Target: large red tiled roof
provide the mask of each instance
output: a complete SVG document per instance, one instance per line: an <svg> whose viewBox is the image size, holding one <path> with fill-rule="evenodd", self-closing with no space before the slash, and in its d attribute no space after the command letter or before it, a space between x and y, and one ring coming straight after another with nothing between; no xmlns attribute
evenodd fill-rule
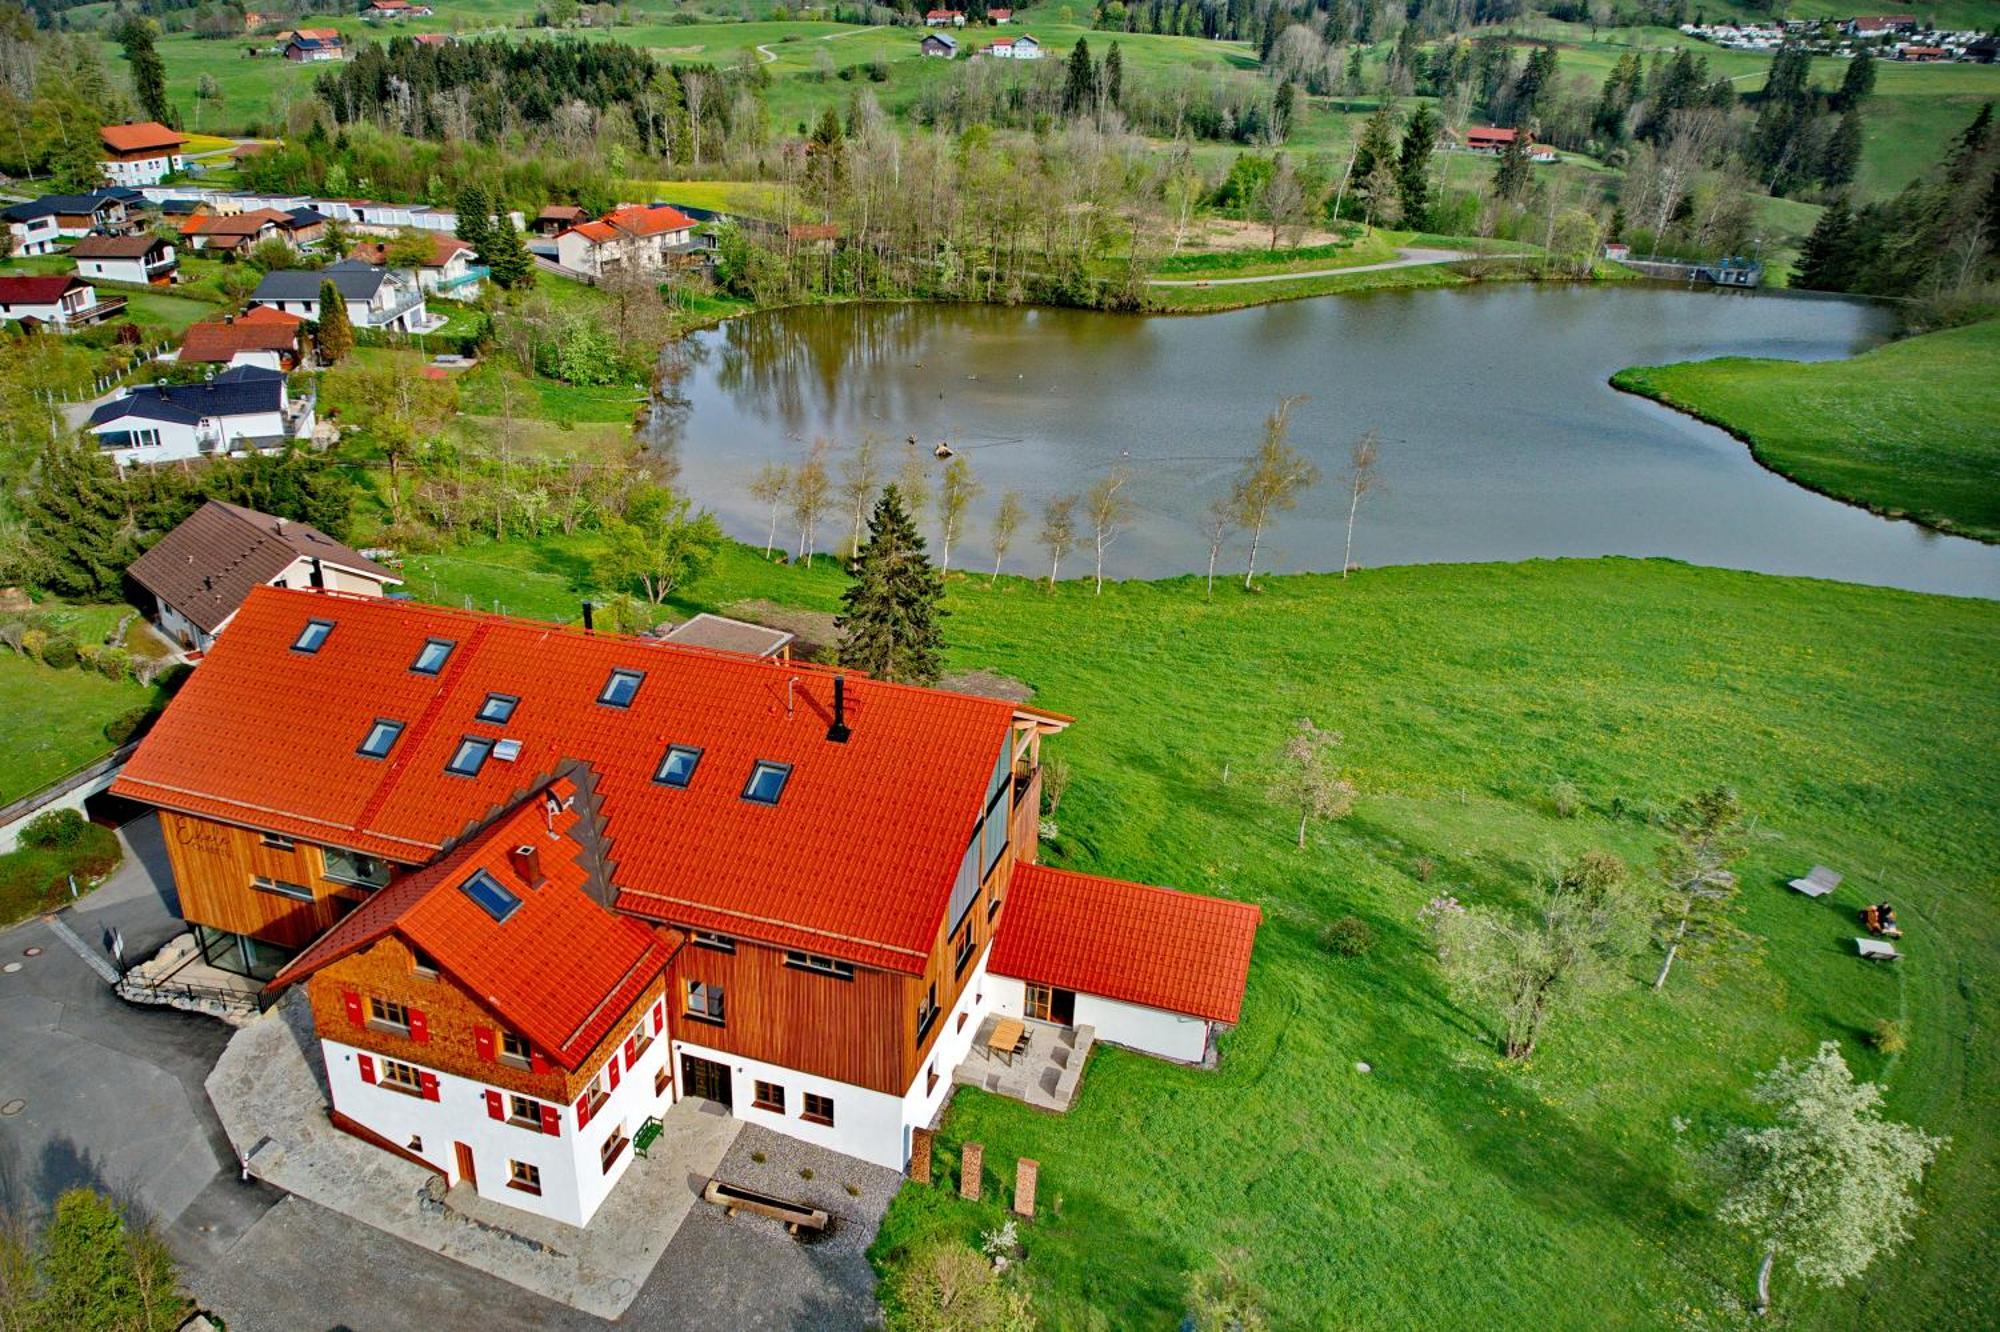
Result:
<svg viewBox="0 0 2000 1332"><path fill-rule="evenodd" d="M70 289L86 285L74 275L48 276L30 276L0 275L0 304L53 304Z"/></svg>
<svg viewBox="0 0 2000 1332"><path fill-rule="evenodd" d="M1008 702L849 677L847 744L827 740L834 678L824 669L383 599L258 587L125 768L114 790L144 802L419 865L573 758L589 764L606 822L620 907L670 923L770 940L886 968L919 973L929 953L991 776L1019 709ZM517 760L489 759L475 778L447 774L445 765L466 735L520 741ZM740 798L757 759L793 765L779 804L767 807ZM669 743L703 751L691 787L677 790L652 781ZM633 705L621 710L596 703L613 667L646 672ZM375 718L400 720L406 727L386 762L355 753ZM409 667L431 636L456 644L440 676L416 675ZM474 717L489 691L521 698L508 725L482 725ZM335 625L317 654L291 649L311 618Z"/></svg>
<svg viewBox="0 0 2000 1332"><path fill-rule="evenodd" d="M441 971L512 1029L571 1070L583 1063L613 1025L659 976L684 938L606 909L584 891L593 874L575 831L584 814L575 783L561 778L526 798L436 863L396 881L357 908L279 973L270 988L282 988L393 933L434 959ZM504 921L496 920L460 888L482 870L521 900ZM522 880L509 861L512 847L536 846L544 881L538 888ZM544 796L551 793L567 806L551 817Z"/></svg>
<svg viewBox="0 0 2000 1332"><path fill-rule="evenodd" d="M108 126L100 128L100 136L107 147L117 152L131 152L149 149L175 149L188 141L184 136L157 122L148 122Z"/></svg>
<svg viewBox="0 0 2000 1332"><path fill-rule="evenodd" d="M472 246L454 236L431 233L427 237L431 246L431 255L427 262L430 267L442 268L461 252L470 255L476 252ZM378 266L387 266L391 242L384 240L358 242L348 256Z"/></svg>
<svg viewBox="0 0 2000 1332"><path fill-rule="evenodd" d="M989 962L991 972L1036 983L1227 1023L1238 1021L1260 910L1254 905L1024 863L1015 868Z"/></svg>
<svg viewBox="0 0 2000 1332"><path fill-rule="evenodd" d="M186 330L178 357L181 363L229 363L238 353L262 351L295 354L298 350L300 335L298 327L239 317L235 322L209 321L192 324Z"/></svg>
<svg viewBox="0 0 2000 1332"><path fill-rule="evenodd" d="M595 221L580 223L571 229L600 245L620 235L646 236L692 228L696 224L686 214L668 205L651 206L629 206L617 208Z"/></svg>

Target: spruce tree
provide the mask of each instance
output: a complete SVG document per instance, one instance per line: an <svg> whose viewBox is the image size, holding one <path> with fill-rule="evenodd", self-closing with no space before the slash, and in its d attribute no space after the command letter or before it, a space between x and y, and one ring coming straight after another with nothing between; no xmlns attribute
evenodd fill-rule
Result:
<svg viewBox="0 0 2000 1332"><path fill-rule="evenodd" d="M1065 113L1072 115L1086 114L1094 109L1096 94L1095 68L1086 40L1079 38L1068 59L1064 100Z"/></svg>
<svg viewBox="0 0 2000 1332"><path fill-rule="evenodd" d="M843 595L844 612L835 620L841 635L838 651L840 663L863 669L878 678L920 684L935 683L941 672L943 578L927 558L924 540L910 516L899 490L893 483L884 490L870 518L868 536L849 564L855 581Z"/></svg>
<svg viewBox="0 0 2000 1332"><path fill-rule="evenodd" d="M316 342L320 362L329 366L336 364L352 350L354 343L354 333L344 298L331 280L323 280L319 293L319 317Z"/></svg>
<svg viewBox="0 0 2000 1332"><path fill-rule="evenodd" d="M1505 145L1494 179L1495 190L1502 199L1516 199L1527 186L1530 175L1530 166L1526 151L1526 132L1520 132Z"/></svg>
<svg viewBox="0 0 2000 1332"><path fill-rule="evenodd" d="M488 260L487 250L491 239L493 205L490 197L481 185L474 183L464 187L457 199L457 219L455 234L461 240L472 246L482 260Z"/></svg>
<svg viewBox="0 0 2000 1332"><path fill-rule="evenodd" d="M1850 280L1854 238L1853 220L1846 198L1842 195L1826 208L1803 246L1792 284L1802 288L1826 291L1846 291Z"/></svg>
<svg viewBox="0 0 2000 1332"><path fill-rule="evenodd" d="M1110 45L1102 67L1104 94L1107 104L1113 107L1120 106L1122 99L1122 56L1118 42L1114 40Z"/></svg>
<svg viewBox="0 0 2000 1332"><path fill-rule="evenodd" d="M536 274L533 258L520 232L505 216L498 219L492 231L487 249L483 256L495 282L505 289L523 289L535 286Z"/></svg>
<svg viewBox="0 0 2000 1332"><path fill-rule="evenodd" d="M1297 91L1295 83L1287 78L1280 84L1274 99L1272 117L1274 138L1281 143L1289 137L1296 111Z"/></svg>
<svg viewBox="0 0 2000 1332"><path fill-rule="evenodd" d="M1863 134L1860 109L1851 105L1840 119L1833 134L1828 140L1819 171L1820 181L1827 186L1836 188L1850 183L1856 175L1863 148Z"/></svg>
<svg viewBox="0 0 2000 1332"><path fill-rule="evenodd" d="M147 115L152 119L163 124L168 123L171 112L166 93L164 64L155 46L152 25L149 20L134 15L119 31L118 40L130 65L135 95Z"/></svg>
<svg viewBox="0 0 2000 1332"><path fill-rule="evenodd" d="M1851 109L1872 92L1875 85L1877 73L1874 59L1865 49L1858 52L1850 62L1844 74L1841 86L1836 98L1837 104L1844 109Z"/></svg>
<svg viewBox="0 0 2000 1332"><path fill-rule="evenodd" d="M115 468L106 456L71 439L57 439L44 446L23 508L37 582L49 590L76 599L115 598L120 590L122 572L132 555L127 537L124 505Z"/></svg>
<svg viewBox="0 0 2000 1332"><path fill-rule="evenodd" d="M1402 142L1397 170L1403 220L1411 228L1421 230L1426 224L1429 208L1429 163L1437 135L1437 120L1428 106L1419 106L1408 123Z"/></svg>

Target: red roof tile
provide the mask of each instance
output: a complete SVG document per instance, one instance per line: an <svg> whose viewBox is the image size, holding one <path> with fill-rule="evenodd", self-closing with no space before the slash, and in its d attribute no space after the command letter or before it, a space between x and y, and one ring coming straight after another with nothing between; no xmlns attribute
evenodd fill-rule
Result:
<svg viewBox="0 0 2000 1332"><path fill-rule="evenodd" d="M1253 905L1035 865L1018 865L1014 872L988 966L993 973L1107 998L1228 1023L1238 1020L1261 910Z"/></svg>
<svg viewBox="0 0 2000 1332"><path fill-rule="evenodd" d="M437 962L440 970L507 1025L571 1070L583 1063L626 1009L659 977L684 937L608 910L585 891L593 878L587 853L574 834L585 810L574 803L550 819L539 789L433 865L395 881L346 917L279 973L270 988L282 988L393 933ZM482 870L521 901L504 921L497 920L460 888ZM526 845L537 847L544 881L538 888L525 882L510 864L509 850ZM560 778L545 789L567 803L581 794L573 781Z"/></svg>
<svg viewBox="0 0 2000 1332"><path fill-rule="evenodd" d="M246 317L230 322L217 321L199 322L188 326L177 358L183 363L228 363L240 352L276 352L296 355L298 351L300 335L297 326L250 320Z"/></svg>
<svg viewBox="0 0 2000 1332"><path fill-rule="evenodd" d="M1019 708L1003 701L849 677L847 744L827 741L833 680L825 669L381 599L258 587L124 770L115 790L137 800L411 863L426 863L451 841L573 758L589 763L606 818L620 906L666 922L742 934L906 972L920 972L934 940L989 780ZM476 778L446 774L444 765L466 735L519 740L517 761L488 760ZM781 801L769 807L740 798L757 759L793 765ZM651 780L669 743L703 750L691 788L672 789ZM632 706L620 710L596 702L614 666L647 673ZM407 725L386 763L354 752L376 717ZM416 675L410 665L430 636L456 643L440 676ZM522 699L505 728L474 721L488 691ZM317 654L291 650L309 617L335 623Z"/></svg>
<svg viewBox="0 0 2000 1332"><path fill-rule="evenodd" d="M460 253L475 254L474 247L453 236L431 233L427 237L431 246L431 253L426 266L442 268ZM377 266L386 266L391 242L384 240L358 242L351 250L349 256Z"/></svg>
<svg viewBox="0 0 2000 1332"><path fill-rule="evenodd" d="M132 152L155 148L171 150L187 142L184 136L157 122L107 126L100 128L100 136L107 147L117 152Z"/></svg>
<svg viewBox="0 0 2000 1332"><path fill-rule="evenodd" d="M87 285L73 275L49 276L28 276L0 275L0 304L53 304L65 293L73 288Z"/></svg>
<svg viewBox="0 0 2000 1332"><path fill-rule="evenodd" d="M645 236L692 228L696 223L680 210L667 205L652 206L628 206L617 208L595 221L581 223L570 229L601 245L619 235Z"/></svg>

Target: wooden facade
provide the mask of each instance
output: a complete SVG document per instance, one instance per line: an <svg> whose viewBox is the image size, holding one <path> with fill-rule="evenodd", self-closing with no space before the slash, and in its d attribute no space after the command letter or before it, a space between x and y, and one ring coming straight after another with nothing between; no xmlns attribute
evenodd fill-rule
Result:
<svg viewBox="0 0 2000 1332"><path fill-rule="evenodd" d="M306 983L318 1036L473 1080L557 1106L571 1105L594 1080L610 1057L643 1020L648 1037L666 1039L665 1029L655 1037L649 1011L666 996L664 975L657 977L625 1012L577 1070L568 1072L536 1050L527 1069L501 1058L506 1024L448 974L420 972L414 953L398 936L390 935L315 972ZM369 998L380 998L401 1004L413 1014L408 1034L369 1021ZM360 1022L354 1020L347 995L358 997Z"/></svg>
<svg viewBox="0 0 2000 1332"><path fill-rule="evenodd" d="M371 894L374 889L327 877L324 849L306 842L290 842L241 827L162 809L161 826L181 905L181 913L187 921L235 934L244 934L292 950L302 949ZM296 885L310 892L310 900L256 886L260 878L272 884Z"/></svg>

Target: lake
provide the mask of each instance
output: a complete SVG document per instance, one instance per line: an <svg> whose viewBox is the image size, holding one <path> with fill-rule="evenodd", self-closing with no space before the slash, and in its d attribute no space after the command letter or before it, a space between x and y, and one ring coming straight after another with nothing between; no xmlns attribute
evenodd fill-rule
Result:
<svg viewBox="0 0 2000 1332"><path fill-rule="evenodd" d="M1316 460L1325 477L1266 538L1259 568L1277 572L1339 569L1348 508L1341 476L1352 440L1370 428L1381 433L1381 488L1362 501L1353 554L1357 566L1597 555L1667 556L1701 564L2000 598L2000 548L1934 533L1814 494L1764 469L1726 433L1609 388L1606 378L1622 366L1731 355L1816 359L1850 356L1886 338L1890 320L1878 307L1836 299L1627 286L1502 285L1337 296L1199 316L1143 316L999 306L849 305L752 315L691 336L666 353L670 396L644 432L651 446L674 455L681 485L739 538L763 542L768 511L748 495L749 479L765 461L797 462L817 437L844 451L870 432L886 441L886 471L896 469L909 436L919 439L933 488L944 466L929 454L939 439L965 454L983 488L953 555L954 567L992 567L985 526L1005 489L1019 490L1031 513L1006 565L1011 572L1047 573L1033 536L1046 499L1084 491L1111 467L1129 467L1135 516L1106 553L1107 575L1151 578L1202 569L1207 554L1198 519L1256 445L1264 418L1282 394L1310 395L1294 412L1292 442ZM821 523L819 547L835 546L846 525L837 513ZM1065 576L1089 573L1087 550L1066 559ZM1240 571L1245 550L1239 541L1223 557Z"/></svg>

